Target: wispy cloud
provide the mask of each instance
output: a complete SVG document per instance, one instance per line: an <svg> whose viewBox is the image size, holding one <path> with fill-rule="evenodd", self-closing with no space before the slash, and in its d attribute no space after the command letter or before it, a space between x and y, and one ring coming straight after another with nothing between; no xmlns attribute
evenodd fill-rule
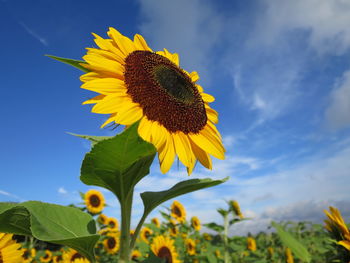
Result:
<svg viewBox="0 0 350 263"><path fill-rule="evenodd" d="M42 44L45 46L48 46L48 40L43 37L39 35L27 26L24 22L20 21L18 23L24 28L26 32L36 39Z"/></svg>
<svg viewBox="0 0 350 263"><path fill-rule="evenodd" d="M350 125L350 70L345 72L341 78L337 80L332 91L330 95L330 103L325 113L326 119L331 129L335 130L340 129L346 127Z"/></svg>
<svg viewBox="0 0 350 263"><path fill-rule="evenodd" d="M16 195L3 190L0 190L0 195L6 196L7 197L11 199L15 199L17 201L24 201L24 200Z"/></svg>

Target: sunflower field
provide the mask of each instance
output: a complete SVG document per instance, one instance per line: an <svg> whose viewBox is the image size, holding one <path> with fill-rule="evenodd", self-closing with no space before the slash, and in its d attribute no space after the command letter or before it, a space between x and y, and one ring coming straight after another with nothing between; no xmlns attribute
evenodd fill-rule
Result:
<svg viewBox="0 0 350 263"><path fill-rule="evenodd" d="M198 217L186 218L186 208L179 202L175 200L169 208L165 207L158 217L154 217L142 227L131 254L131 262L143 262L186 263L199 262L210 263L239 262L272 262L279 263L306 262L350 262L350 247L349 230L342 218L340 212L335 208L331 207L329 212L325 210L327 218L324 225L315 224L310 222L284 222L278 223L272 222L271 227L276 231L262 232L255 235L237 236L231 233L242 221L250 219L244 217L237 201L229 201L226 209L218 209L218 213L222 216L222 224L212 222L203 224ZM86 263L91 262L77 251L66 246L59 245L24 236L1 233L0 241L1 262L21 262L32 263L36 262L67 263ZM94 247L96 261L101 263L118 262L120 243L120 229L119 220L103 213L105 203L103 194L96 190L90 190L82 195L84 205L75 207L93 216L99 235L99 239ZM135 235L135 230L130 230L130 236Z"/></svg>
<svg viewBox="0 0 350 263"><path fill-rule="evenodd" d="M166 50L153 51L142 36L137 33L132 40L113 28L109 28L106 38L93 34L96 47L89 48L81 61L49 55L49 57L74 67L84 72L80 79L82 83L81 88L98 94L82 103L92 105L91 112L107 115L107 120L101 125L114 128L123 124L123 130L113 136L72 135L90 141L91 148L82 161L80 179L85 185L99 187L113 193L120 206L120 219L110 217L103 212L106 204L103 194L95 189L81 194L83 205L64 206L36 201L29 201L20 203L0 202L0 263L40 262L65 263L108 263L112 262L125 263L137 262L152 263L176 263L283 262L289 263L298 262L350 262L350 231L338 210L332 207L325 211L326 220L324 226L307 222L271 222L271 231L255 235L235 236L235 230L243 220L251 220L243 215L237 200L227 201L227 207L216 209L222 218L222 222L202 222L199 217L186 218L186 207L174 198L196 191L225 183L228 179L194 178L182 181L163 191L147 191L140 194L143 205L143 213L135 227L131 225L134 191L137 184L150 173L151 167L157 155L161 174L166 174L177 160L186 168L187 175L191 175L197 164L212 171L212 157L224 161L226 152L221 135L217 128L218 114L210 105L215 99L198 84L199 76L197 72L188 72L180 67L178 54ZM173 204L160 211L160 216L149 220L148 216L158 207L171 199Z"/></svg>

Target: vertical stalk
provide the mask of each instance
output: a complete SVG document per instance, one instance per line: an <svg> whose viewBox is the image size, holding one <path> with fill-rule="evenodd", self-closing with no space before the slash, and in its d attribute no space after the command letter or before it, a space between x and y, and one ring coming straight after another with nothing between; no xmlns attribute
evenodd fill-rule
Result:
<svg viewBox="0 0 350 263"><path fill-rule="evenodd" d="M119 263L129 263L130 261L130 234L131 214L133 193L133 191L132 190L127 197L123 200L122 199L120 203L121 205L121 229L119 257Z"/></svg>
<svg viewBox="0 0 350 263"><path fill-rule="evenodd" d="M224 217L224 233L223 237L224 241L224 262L227 263L231 263L230 258L228 250L228 235L229 223L229 219L228 214L225 214Z"/></svg>

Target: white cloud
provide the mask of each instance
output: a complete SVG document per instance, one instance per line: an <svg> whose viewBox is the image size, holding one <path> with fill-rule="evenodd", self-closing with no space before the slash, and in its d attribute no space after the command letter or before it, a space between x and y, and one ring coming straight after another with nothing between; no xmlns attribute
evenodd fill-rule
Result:
<svg viewBox="0 0 350 263"><path fill-rule="evenodd" d="M340 80L336 81L334 88L330 96L330 103L326 111L326 119L328 123L332 129L338 129L346 127L350 124L350 70L345 72Z"/></svg>
<svg viewBox="0 0 350 263"><path fill-rule="evenodd" d="M19 201L23 201L22 198L21 198L16 195L3 190L0 190L0 195L3 195L9 198L18 200Z"/></svg>
<svg viewBox="0 0 350 263"><path fill-rule="evenodd" d="M211 56L214 46L220 41L220 37L223 27L223 20L217 13L209 1L201 1L197 0L189 1L183 0L177 1L165 0L161 1L153 0L148 0L144 1L139 1L141 8L141 13L143 18L143 22L140 26L142 33L146 35L148 40L153 48L159 50L166 48L171 52L179 53L181 66L188 71L198 71L201 77L202 83L207 81L210 77L208 73L212 57Z"/></svg>
<svg viewBox="0 0 350 263"><path fill-rule="evenodd" d="M43 37L39 35L27 26L24 22L20 21L18 22L25 30L25 31L37 40L42 44L45 46L48 46L48 41Z"/></svg>
<svg viewBox="0 0 350 263"><path fill-rule="evenodd" d="M63 187L59 187L58 192L58 193L63 194L67 194L68 193L66 189Z"/></svg>
<svg viewBox="0 0 350 263"><path fill-rule="evenodd" d="M330 53L339 55L349 50L350 44L350 2L347 0L292 0L294 1L265 0L266 8L265 18L260 25L261 32L260 37L264 38L266 42L273 42L279 34L287 32L288 33L294 30L302 30L309 35L308 41L309 45L313 48L320 54Z"/></svg>

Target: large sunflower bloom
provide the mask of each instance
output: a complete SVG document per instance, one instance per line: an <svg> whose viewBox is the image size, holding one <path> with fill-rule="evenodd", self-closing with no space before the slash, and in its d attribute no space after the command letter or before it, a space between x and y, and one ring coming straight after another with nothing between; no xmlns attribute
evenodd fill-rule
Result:
<svg viewBox="0 0 350 263"><path fill-rule="evenodd" d="M179 67L179 58L176 53L172 54L165 49L163 51L153 52L141 35L136 34L133 41L119 33L116 29L110 28L107 34L110 38L104 39L94 33L95 42L99 48L88 48L87 54L83 58L88 64L81 64L91 72L81 76L82 88L101 94L83 103L84 104L95 104L91 112L110 115L102 127L110 123L115 123L127 126L139 121L138 133L146 141L154 144L157 149L160 166L162 173L166 173L171 167L176 155L187 168L189 174L191 173L197 160L208 169L212 168L211 155L219 159L224 159L225 150L222 144L221 136L215 125L218 121L218 115L216 111L210 108L209 103L214 102L214 97L203 92L203 88L196 83L199 78L197 72L189 73Z"/></svg>
<svg viewBox="0 0 350 263"><path fill-rule="evenodd" d="M12 239L13 235L14 234L10 234L0 233L0 262L3 263L13 263L22 262L23 260L22 258L23 250L20 250L21 245L17 243Z"/></svg>
<svg viewBox="0 0 350 263"><path fill-rule="evenodd" d="M84 196L86 206L88 211L94 214L96 214L100 212L104 209L105 204L105 200L103 194L100 192L96 190L90 190L86 192Z"/></svg>
<svg viewBox="0 0 350 263"><path fill-rule="evenodd" d="M163 236L158 236L153 239L153 241L151 245L151 249L154 254L155 255L160 258L166 259L166 262L173 263L180 263L180 260L177 259L178 255L175 248L174 244L174 240L170 239L169 237Z"/></svg>

